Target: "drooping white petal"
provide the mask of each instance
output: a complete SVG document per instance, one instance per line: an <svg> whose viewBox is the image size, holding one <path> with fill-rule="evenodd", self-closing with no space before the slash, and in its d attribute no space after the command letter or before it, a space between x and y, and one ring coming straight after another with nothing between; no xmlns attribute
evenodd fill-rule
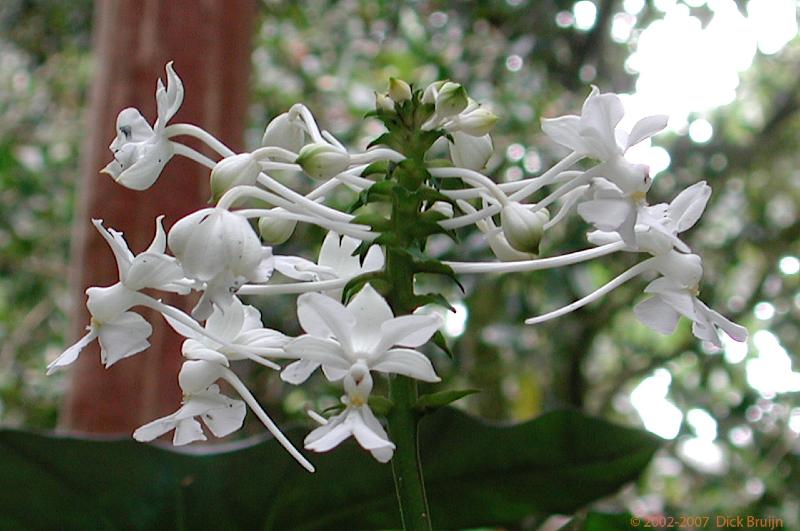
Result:
<svg viewBox="0 0 800 531"><path fill-rule="evenodd" d="M223 437L240 429L246 415L246 406L243 401L230 398L217 392L210 391L200 396L192 398L205 406L205 412L200 415L203 421L209 428L216 437Z"/></svg>
<svg viewBox="0 0 800 531"><path fill-rule="evenodd" d="M306 381L316 369L320 366L319 362L312 361L301 359L288 365L281 371L280 376L283 381L294 385L298 385Z"/></svg>
<svg viewBox="0 0 800 531"><path fill-rule="evenodd" d="M241 333L244 323L245 317L244 305L238 298L234 297L231 304L223 311L221 308L215 308L207 320L205 326L206 330L218 337L230 341L234 341L237 336Z"/></svg>
<svg viewBox="0 0 800 531"><path fill-rule="evenodd" d="M348 410L345 411L336 416L330 418L326 424L317 428L307 435L303 442L306 449L318 452L326 452L337 446L353 434L351 428L346 422Z"/></svg>
<svg viewBox="0 0 800 531"><path fill-rule="evenodd" d="M148 348L150 344L148 339L152 333L152 326L139 314L132 312L125 312L113 321L102 323L98 330L98 337L101 350L101 360L107 368L123 358L132 356Z"/></svg>
<svg viewBox="0 0 800 531"><path fill-rule="evenodd" d="M343 350L339 343L331 339L327 339L309 335L303 335L289 342L285 348L288 357L316 362L325 366L329 366L345 370L349 369L353 362Z"/></svg>
<svg viewBox="0 0 800 531"><path fill-rule="evenodd" d="M203 432L201 424L192 418L180 419L176 424L173 439L173 446L181 446L200 440L205 441L207 439Z"/></svg>
<svg viewBox="0 0 800 531"><path fill-rule="evenodd" d="M47 366L47 375L49 375L59 368L66 366L76 361L82 349L86 347L90 343L97 338L97 334L96 330L92 329L74 344L68 348Z"/></svg>
<svg viewBox="0 0 800 531"><path fill-rule="evenodd" d="M368 406L364 405L357 409L352 410L348 415L354 437L362 448L372 451L373 450L384 448L389 448L393 449L394 445L388 439L385 432L381 426L380 433L376 433L365 421L361 413L367 411L371 412Z"/></svg>
<svg viewBox="0 0 800 531"><path fill-rule="evenodd" d="M353 350L358 353L372 354L380 343L383 337L382 325L394 318L392 311L387 302L367 283L353 298L347 306L347 310L355 317L356 323L352 333L351 342Z"/></svg>
<svg viewBox="0 0 800 531"><path fill-rule="evenodd" d="M660 296L654 296L638 304L634 308L634 313L641 322L650 328L662 334L668 335L673 333L677 325L680 315L671 307L664 302Z"/></svg>
<svg viewBox="0 0 800 531"><path fill-rule="evenodd" d="M399 374L427 382L436 382L440 381L429 359L423 354L414 350L399 348L395 348L387 351L374 362L370 364L372 370L387 373Z"/></svg>
<svg viewBox="0 0 800 531"><path fill-rule="evenodd" d="M347 348L350 344L350 339L356 324L356 318L345 306L329 297L315 293L307 293L298 297L297 302L298 320L305 331L314 336L323 338L333 336Z"/></svg>
<svg viewBox="0 0 800 531"><path fill-rule="evenodd" d="M713 324L721 329L733 339L739 342L743 342L747 340L748 332L746 328L731 321L716 311L708 307L701 301L697 300L698 307L698 313L704 313Z"/></svg>
<svg viewBox="0 0 800 531"><path fill-rule="evenodd" d="M170 415L152 421L140 427L134 431L133 436L134 439L140 442L146 442L151 441L168 432L174 429L178 423L177 416L180 411L179 411Z"/></svg>
<svg viewBox="0 0 800 531"><path fill-rule="evenodd" d="M368 406L363 406L360 411L367 428L384 441L384 445L371 449L370 451L374 458L380 462L385 463L391 460L395 446L390 440L386 432L371 410Z"/></svg>
<svg viewBox="0 0 800 531"><path fill-rule="evenodd" d="M656 134L662 130L667 126L668 119L668 115L654 115L640 119L632 128L625 145L626 149Z"/></svg>

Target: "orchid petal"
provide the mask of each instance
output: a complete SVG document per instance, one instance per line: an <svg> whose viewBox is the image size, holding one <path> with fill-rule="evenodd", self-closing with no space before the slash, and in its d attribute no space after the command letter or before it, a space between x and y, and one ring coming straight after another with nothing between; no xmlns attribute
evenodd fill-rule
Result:
<svg viewBox="0 0 800 531"><path fill-rule="evenodd" d="M343 350L340 344L334 340L308 335L303 335L289 342L285 348L287 355L293 358L317 362L325 366L330 366L345 370L349 369L352 364L352 362Z"/></svg>
<svg viewBox="0 0 800 531"><path fill-rule="evenodd" d="M333 336L347 348L350 344L350 338L356 325L356 319L349 309L333 299L317 293L307 293L297 297L297 311L299 322L305 331L314 336L323 338Z"/></svg>
<svg viewBox="0 0 800 531"><path fill-rule="evenodd" d="M384 322L380 327L381 341L374 353L380 353L395 345L414 348L418 347L426 343L431 337L443 324L443 319L439 314L434 313L423 315L418 314L401 316Z"/></svg>
<svg viewBox="0 0 800 531"><path fill-rule="evenodd" d="M383 325L394 318L391 308L382 296L375 291L371 285L367 284L353 297L346 309L356 318L356 324L352 334L352 347L354 352L361 353L374 353L379 345L383 344Z"/></svg>
<svg viewBox="0 0 800 531"><path fill-rule="evenodd" d="M439 382L441 379L437 376L433 367L429 359L423 354L414 350L397 348L388 350L373 363L370 364L372 370L387 373L399 374L427 382Z"/></svg>
<svg viewBox="0 0 800 531"><path fill-rule="evenodd" d="M704 211L712 193L711 187L707 185L705 181L700 181L680 192L670 204L669 209L669 215L675 225L677 232L679 233L689 229L698 221Z"/></svg>
<svg viewBox="0 0 800 531"><path fill-rule="evenodd" d="M98 334L101 351L101 359L107 369L121 359L132 356L148 348L150 344L147 339L152 333L152 326L139 314L132 312L125 312L115 320L104 323L99 327Z"/></svg>
<svg viewBox="0 0 800 531"><path fill-rule="evenodd" d="M588 150L580 135L580 116L568 115L551 119L542 119L541 124L542 130L551 140L576 152L583 154Z"/></svg>
<svg viewBox="0 0 800 531"><path fill-rule="evenodd" d="M286 382L294 385L298 385L306 381L311 375L320 365L320 363L302 359L288 365L281 371L280 376L281 379Z"/></svg>
<svg viewBox="0 0 800 531"><path fill-rule="evenodd" d="M106 229L102 224L102 220L96 219L92 219L92 223L101 235L106 241L114 254L118 269L119 279L121 280L126 277L134 257L123 237L122 233L111 229Z"/></svg>
<svg viewBox="0 0 800 531"><path fill-rule="evenodd" d="M663 301L660 296L654 296L638 304L634 308L634 314L641 322L650 328L662 334L669 335L673 333L680 317L679 313L672 308Z"/></svg>
<svg viewBox="0 0 800 531"><path fill-rule="evenodd" d="M92 329L74 344L68 348L47 366L47 375L51 374L57 369L68 365L76 361L81 351L97 337L97 332L93 329Z"/></svg>
<svg viewBox="0 0 800 531"><path fill-rule="evenodd" d="M654 115L640 119L632 128L625 145L626 149L644 140L653 136L666 127L669 117L666 115Z"/></svg>

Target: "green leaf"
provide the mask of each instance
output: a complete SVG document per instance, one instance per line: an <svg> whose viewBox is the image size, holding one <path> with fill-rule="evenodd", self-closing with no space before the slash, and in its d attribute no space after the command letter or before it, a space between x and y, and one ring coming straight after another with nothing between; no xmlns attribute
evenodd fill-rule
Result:
<svg viewBox="0 0 800 531"><path fill-rule="evenodd" d="M400 525L390 465L381 465L350 439L330 453L310 456L318 471L314 475L304 471L274 439L259 438L216 446L195 446L178 452L165 445L146 445L126 440L82 439L6 430L0 431L0 529L58 529L62 531L93 529L155 530L286 530L397 529ZM652 436L569 411L549 413L534 420L513 426L488 424L448 407L424 418L420 425L421 454L435 529L443 529L512 524L532 515L570 514L591 501L612 493L640 474L659 445ZM309 430L304 428L287 431L288 437L298 446Z"/></svg>
<svg viewBox="0 0 800 531"><path fill-rule="evenodd" d="M389 162L384 160L379 160L381 161L376 161L370 164L362 171L361 176L366 177L377 174L384 175L387 173L389 166Z"/></svg>
<svg viewBox="0 0 800 531"><path fill-rule="evenodd" d="M413 408L421 412L425 412L440 408L469 395L480 392L480 389L465 389L463 390L451 390L422 395L415 403Z"/></svg>
<svg viewBox="0 0 800 531"><path fill-rule="evenodd" d="M454 359L454 354L450 348L443 333L439 329L432 337L433 343L447 355L450 359Z"/></svg>

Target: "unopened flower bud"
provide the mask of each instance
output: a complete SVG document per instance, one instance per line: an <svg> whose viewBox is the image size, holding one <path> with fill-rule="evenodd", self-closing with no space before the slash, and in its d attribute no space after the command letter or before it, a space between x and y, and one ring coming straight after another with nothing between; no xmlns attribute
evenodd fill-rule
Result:
<svg viewBox="0 0 800 531"><path fill-rule="evenodd" d="M381 110L390 112L394 112L394 103L390 97L385 94L376 92L375 95L375 104L376 110Z"/></svg>
<svg viewBox="0 0 800 531"><path fill-rule="evenodd" d="M250 153L245 153L227 157L218 162L212 171L210 181L213 199L216 201L226 192L235 186L244 185L254 185L260 172L260 168L257 162Z"/></svg>
<svg viewBox="0 0 800 531"><path fill-rule="evenodd" d="M412 93L410 85L405 81L395 78L390 78L389 83L388 96L395 102L400 103L411 99Z"/></svg>
<svg viewBox="0 0 800 531"><path fill-rule="evenodd" d="M435 104L440 89L447 81L437 81L428 85L424 91L421 100L422 103L429 104Z"/></svg>
<svg viewBox="0 0 800 531"><path fill-rule="evenodd" d="M310 177L318 179L329 179L347 169L350 163L350 157L347 152L333 145L324 143L308 144L302 148L296 161Z"/></svg>
<svg viewBox="0 0 800 531"><path fill-rule="evenodd" d="M472 136L482 136L488 134L494 126L498 119L496 115L487 109L480 107L459 117L456 127L458 131L461 131Z"/></svg>
<svg viewBox="0 0 800 531"><path fill-rule="evenodd" d="M441 87L436 98L435 106L437 115L441 117L450 117L458 114L466 108L468 104L468 98L465 90L461 84L450 82L446 82Z"/></svg>
<svg viewBox="0 0 800 531"><path fill-rule="evenodd" d="M493 153L493 146L491 138L488 134L478 137L474 136L458 131L452 133L453 141L450 147L451 159L456 166L473 170L478 171L482 170L487 164Z"/></svg>
<svg viewBox="0 0 800 531"><path fill-rule="evenodd" d="M500 213L503 232L509 244L518 251L526 253L538 254L540 242L544 232L544 226L549 220L548 210L544 209L532 213L530 207L516 202L512 202L503 208Z"/></svg>
<svg viewBox="0 0 800 531"><path fill-rule="evenodd" d="M297 224L296 220L285 219L269 216L261 217L258 223L259 233L263 242L272 245L278 245L287 241L293 233Z"/></svg>
<svg viewBox="0 0 800 531"><path fill-rule="evenodd" d="M262 145L278 147L297 153L304 146L304 131L301 125L290 117L289 113L283 113L274 118L267 126L262 139Z"/></svg>

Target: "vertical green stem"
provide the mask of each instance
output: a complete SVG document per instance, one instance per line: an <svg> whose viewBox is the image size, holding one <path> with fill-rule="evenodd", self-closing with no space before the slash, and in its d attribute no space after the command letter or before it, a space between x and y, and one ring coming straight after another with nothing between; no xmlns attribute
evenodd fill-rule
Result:
<svg viewBox="0 0 800 531"><path fill-rule="evenodd" d="M392 460L393 476L404 529L418 531L428 531L432 529L422 470L419 458L418 439L418 416L412 408L417 399L417 381L404 376L396 375L390 381L389 395L394 405L388 417L389 435L397 447ZM410 256L388 249L386 260L386 272L391 284L389 300L396 314L410 313L414 309L413 295L413 271ZM399 214L398 209L394 213Z"/></svg>

